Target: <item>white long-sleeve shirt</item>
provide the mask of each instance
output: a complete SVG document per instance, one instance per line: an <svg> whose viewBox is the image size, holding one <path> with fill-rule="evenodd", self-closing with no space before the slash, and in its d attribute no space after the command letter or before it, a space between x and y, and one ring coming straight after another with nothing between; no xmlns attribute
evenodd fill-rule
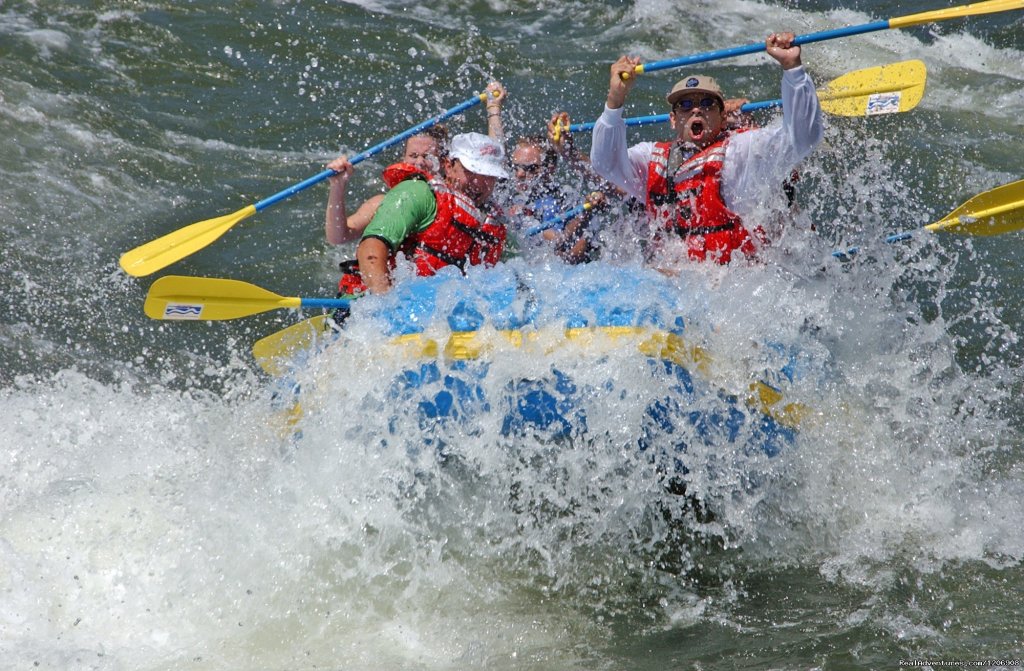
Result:
<svg viewBox="0 0 1024 671"><path fill-rule="evenodd" d="M813 82L802 66L783 71L782 84L783 118L781 123L731 136L726 146L721 189L726 206L741 217L751 214L767 198L776 198L780 186L797 164L810 153L823 137L823 117ZM646 199L648 168L654 147L653 142L643 142L627 148L626 129L621 109L606 108L593 127L591 157L593 169L601 176L641 200Z"/></svg>

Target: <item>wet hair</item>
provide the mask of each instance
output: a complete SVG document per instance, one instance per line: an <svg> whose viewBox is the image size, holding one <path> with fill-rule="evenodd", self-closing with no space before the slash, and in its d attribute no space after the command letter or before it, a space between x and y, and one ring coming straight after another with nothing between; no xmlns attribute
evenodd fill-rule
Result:
<svg viewBox="0 0 1024 671"><path fill-rule="evenodd" d="M531 135L520 138L517 143L517 147L521 146L525 147L530 146L534 146L542 149L542 164L547 168L553 168L557 165L558 159L558 153L552 145L546 135Z"/></svg>

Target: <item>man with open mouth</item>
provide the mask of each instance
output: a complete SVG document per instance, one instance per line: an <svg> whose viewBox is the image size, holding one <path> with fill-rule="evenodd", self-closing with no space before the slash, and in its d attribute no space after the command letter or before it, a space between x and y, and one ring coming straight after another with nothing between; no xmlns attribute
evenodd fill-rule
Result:
<svg viewBox="0 0 1024 671"><path fill-rule="evenodd" d="M592 165L596 172L634 197L645 201L656 232L653 250L662 250L668 240L681 238L688 258L725 264L736 258L754 259L758 249L769 241L753 215L766 212L781 195L780 185L789 177L793 168L814 149L823 137L823 117L813 83L801 64L801 50L793 33L774 33L766 39L766 52L782 66L783 122L763 128L728 130L725 96L713 78L695 74L680 79L667 95L675 140L664 142L643 142L627 148L623 108L627 95L636 81L635 69L640 59L624 55L613 64L605 109L593 128Z"/></svg>

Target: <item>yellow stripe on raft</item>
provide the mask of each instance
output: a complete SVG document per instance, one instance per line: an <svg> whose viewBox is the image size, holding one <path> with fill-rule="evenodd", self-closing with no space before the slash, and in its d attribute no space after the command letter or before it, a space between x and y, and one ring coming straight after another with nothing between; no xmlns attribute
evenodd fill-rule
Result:
<svg viewBox="0 0 1024 671"><path fill-rule="evenodd" d="M390 344L407 356L419 358L434 358L443 352L445 358L452 360L474 360L493 351L499 345L509 345L515 348L534 347L542 346L546 354L552 352L570 342L578 349L582 348L595 351L607 351L627 339L632 340L643 339L638 345L639 351L646 355L672 361L681 365L696 367L706 374L712 357L700 347L687 345L681 336L668 332L639 327L584 327L566 329L560 333L561 337L553 338L550 332L538 331L502 330L487 332L474 331L454 332L449 335L443 346L437 341L422 334L410 334L394 338ZM497 340L489 335L497 335Z"/></svg>
<svg viewBox="0 0 1024 671"><path fill-rule="evenodd" d="M436 358L441 354L448 360L475 360L503 346L518 348L542 347L545 353L550 353L570 342L575 348L591 352L605 352L621 345L624 340L638 340L637 350L646 356L666 360L709 377L712 358L706 350L698 346L688 344L679 334L640 327L587 327L564 329L561 338L552 338L552 332L535 331L505 330L487 332L473 331L451 333L443 344L422 334L410 334L394 338L390 343L404 355L413 358ZM747 405L770 417L783 426L796 429L812 415L812 411L805 405L798 403L786 403L782 392L763 382L751 383L746 400Z"/></svg>
<svg viewBox="0 0 1024 671"><path fill-rule="evenodd" d="M799 403L781 403L785 400L782 392L763 382L755 382L750 385L750 395L746 398L748 406L754 407L762 413L771 417L780 424L789 428L798 428L807 421L813 412L806 406Z"/></svg>

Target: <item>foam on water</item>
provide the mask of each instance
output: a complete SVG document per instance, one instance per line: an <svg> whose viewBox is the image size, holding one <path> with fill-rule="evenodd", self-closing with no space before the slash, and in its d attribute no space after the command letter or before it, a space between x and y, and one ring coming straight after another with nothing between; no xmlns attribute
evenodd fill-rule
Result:
<svg viewBox="0 0 1024 671"><path fill-rule="evenodd" d="M958 369L941 319L926 323L896 315L877 296L848 311L836 309L860 280L834 271L824 282L760 267L729 273L690 268L673 281L680 309L702 315L689 321L686 336L713 350L716 382L736 390L774 361L758 344L773 340L797 346L808 355L808 371L789 391L817 412L792 449L771 460L722 445L690 452L691 490L709 501L716 518L702 523L665 489L656 468L635 449L643 406L667 391L662 380L626 347L588 355L557 349L545 356L510 348L492 361L481 390L487 401L462 421L432 420L421 412L439 387L394 392L393 379L410 365L401 357L379 355L379 330L355 315L349 345L332 345L298 373L304 416L290 428L265 381L236 376L221 395L104 385L72 371L5 391L3 403L11 422L2 439L3 567L0 581L9 597L0 616L6 659L76 668L168 668L200 659L217 669L255 663L271 669L345 659L354 667L541 664L571 666L573 646L637 615L655 627L696 617L730 617L707 591L716 584L728 595L731 572L787 564L818 569L832 578L883 590L893 578L885 567L898 555L926 575L950 561L979 560L998 565L1024 557L1024 537L1011 521L1019 518L1020 484L1012 472L992 473L987 464L1003 454L1001 422L978 399L999 399L1003 391ZM502 435L503 404L513 380L549 377L555 367L572 376L588 414L588 434L555 441L542 431ZM573 288L555 285L561 273L535 267L527 272L543 301ZM891 622L906 637L929 637L921 622ZM695 289L708 281L718 284L714 302L701 299ZM613 270L593 265L578 278L583 285ZM746 319L753 304L773 319ZM441 374L461 375L442 362Z"/></svg>
<svg viewBox="0 0 1024 671"><path fill-rule="evenodd" d="M357 665L474 663L539 654L548 659L589 626L555 605L550 615L533 594L537 584L530 560L521 566L515 555L541 542L537 538L515 539L518 514L508 511L507 497L482 491L472 475L484 481L510 459L484 436L466 446L469 478L442 469L433 450L417 448L422 438L415 426L397 426L395 439L404 449L383 449L379 442L382 399L373 377L341 378L351 360L338 351L341 366L316 371L328 384L309 395L302 440L296 443L263 394L255 402L226 402L207 394L154 393L143 396L129 388L108 388L73 373L63 374L43 387L30 383L3 398L13 422L4 439L5 468L2 581L7 596L2 617L4 658L14 663L77 668L158 668L201 660L219 669L258 661L263 668L284 668L295 662L327 664L340 656ZM580 548L564 545L556 569ZM303 652L285 644L301 631ZM502 614L479 622L480 610Z"/></svg>

